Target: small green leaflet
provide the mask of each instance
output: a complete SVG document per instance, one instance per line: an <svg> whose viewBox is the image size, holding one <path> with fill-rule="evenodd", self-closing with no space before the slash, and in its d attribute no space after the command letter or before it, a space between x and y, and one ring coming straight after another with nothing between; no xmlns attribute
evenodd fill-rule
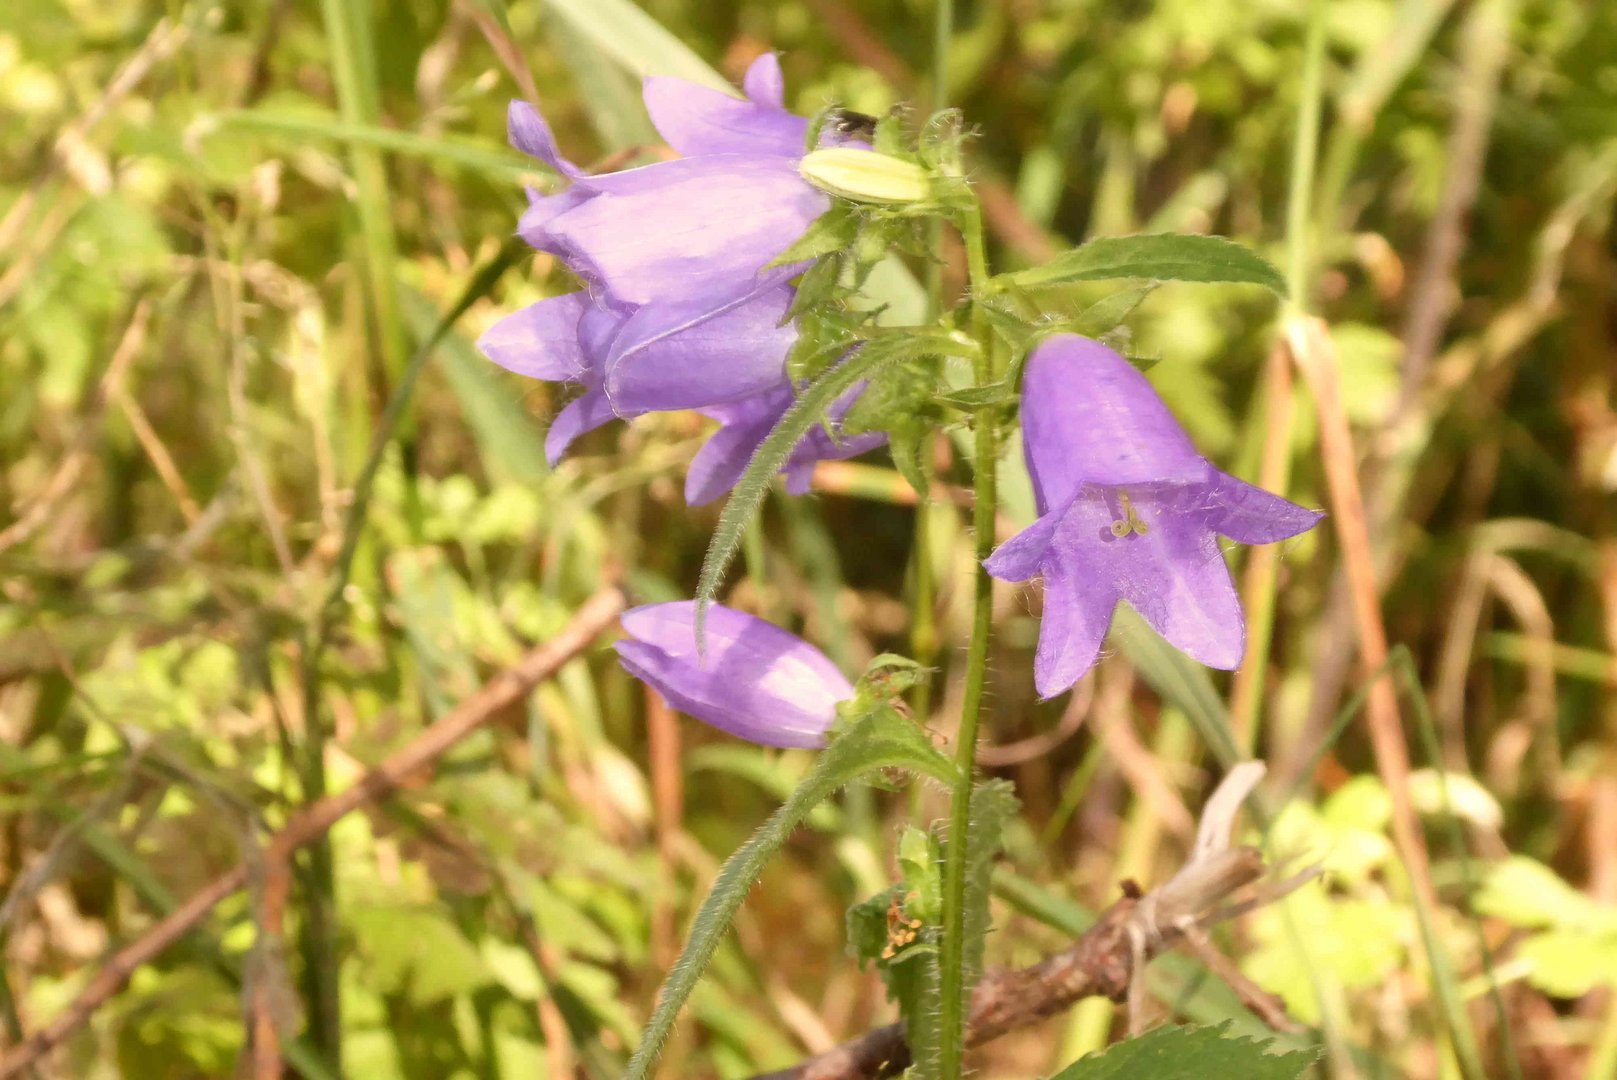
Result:
<svg viewBox="0 0 1617 1080"><path fill-rule="evenodd" d="M1020 288L1035 288L1089 280L1136 279L1259 284L1282 296L1286 293L1286 281L1278 269L1248 248L1224 238L1198 235L1157 234L1098 239L1066 252L1043 265L1007 275L1004 280Z"/></svg>
<svg viewBox="0 0 1617 1080"><path fill-rule="evenodd" d="M1081 1059L1051 1080L1205 1080L1223 1078L1246 1080L1296 1080L1319 1057L1316 1050L1299 1050L1275 1055L1266 1052L1273 1042L1230 1036L1227 1023L1212 1027L1164 1026Z"/></svg>

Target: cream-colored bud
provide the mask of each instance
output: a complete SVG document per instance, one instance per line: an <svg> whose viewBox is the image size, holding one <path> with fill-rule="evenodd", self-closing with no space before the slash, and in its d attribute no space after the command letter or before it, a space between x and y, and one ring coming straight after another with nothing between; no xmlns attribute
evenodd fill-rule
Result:
<svg viewBox="0 0 1617 1080"><path fill-rule="evenodd" d="M913 163L871 151L850 147L836 147L811 151L800 162L800 174L810 183L832 194L856 201L885 204L920 203L928 198L930 191L929 177L925 170Z"/></svg>

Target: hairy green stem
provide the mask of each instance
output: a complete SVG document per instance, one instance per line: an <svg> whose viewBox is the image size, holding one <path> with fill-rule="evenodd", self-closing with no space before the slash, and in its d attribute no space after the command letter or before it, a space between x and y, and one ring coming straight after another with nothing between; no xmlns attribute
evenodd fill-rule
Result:
<svg viewBox="0 0 1617 1080"><path fill-rule="evenodd" d="M939 1062L943 1080L956 1080L961 1074L964 1051L964 1027L970 991L965 978L965 909L967 836L970 826L978 727L983 707L992 613L992 580L981 565L994 548L997 511L997 464L999 452L999 420L995 409L979 411L975 423L974 480L975 580L972 631L966 662L964 699L956 749L957 768L943 872L943 914L939 961ZM960 215L959 225L965 242L974 301L972 324L981 346L974 373L978 386L988 386L998 375L992 333L979 306L990 287L980 209L974 204Z"/></svg>

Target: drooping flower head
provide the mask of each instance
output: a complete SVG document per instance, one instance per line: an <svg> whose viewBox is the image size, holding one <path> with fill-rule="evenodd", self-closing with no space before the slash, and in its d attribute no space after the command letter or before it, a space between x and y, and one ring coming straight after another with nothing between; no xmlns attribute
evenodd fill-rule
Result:
<svg viewBox="0 0 1617 1080"><path fill-rule="evenodd" d="M1039 694L1050 698L1071 686L1095 663L1118 600L1126 601L1175 647L1203 664L1228 670L1238 666L1244 651L1244 618L1218 538L1253 544L1277 542L1308 530L1323 516L1226 474L1202 457L1145 377L1118 353L1095 341L1069 334L1053 337L1037 347L1027 361L1021 403L1025 457L1035 491L1038 521L998 548L984 565L992 576L1012 582L1043 575L1046 596L1034 673Z"/></svg>
<svg viewBox="0 0 1617 1080"><path fill-rule="evenodd" d="M585 283L583 291L540 301L496 323L478 343L490 359L514 372L546 381L577 383L584 391L557 416L546 439L547 454L554 465L575 438L616 418L632 418L648 412L693 409L755 415L794 392L784 364L797 332L785 319L795 293L789 282L806 264L772 265L831 204L829 196L798 175L809 122L783 108L783 82L777 58L765 54L751 66L744 81L746 99L667 76L647 79L643 95L654 125L681 158L594 177L561 155L549 126L529 103L513 102L508 116L511 143L558 172L568 183L558 194L534 194L517 230L535 248L555 255ZM803 441L806 453L839 448L818 430Z"/></svg>
<svg viewBox="0 0 1617 1080"><path fill-rule="evenodd" d="M659 692L670 706L731 734L768 746L809 748L822 747L836 716L836 705L855 696L853 686L829 658L813 646L779 627L737 610L712 603L705 614L703 646L699 651L696 636L696 601L682 601L636 607L623 616L622 625L629 638L615 644L621 663L630 673Z"/></svg>

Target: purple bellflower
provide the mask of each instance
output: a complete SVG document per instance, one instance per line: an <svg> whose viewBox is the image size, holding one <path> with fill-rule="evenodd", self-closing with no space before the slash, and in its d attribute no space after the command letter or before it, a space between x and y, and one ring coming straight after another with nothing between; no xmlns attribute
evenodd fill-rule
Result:
<svg viewBox="0 0 1617 1080"><path fill-rule="evenodd" d="M699 652L695 634L696 601L682 601L637 607L622 616L622 625L629 638L614 645L624 668L659 692L670 706L729 733L766 746L808 748L823 747L839 703L854 697L854 686L820 650L785 630L743 612L716 604L709 605L705 619L703 650Z"/></svg>
<svg viewBox="0 0 1617 1080"><path fill-rule="evenodd" d="M1095 341L1069 334L1053 337L1037 347L1027 361L1021 400L1025 456L1035 492L1038 521L999 547L984 565L992 577L1015 582L1043 575L1046 596L1034 671L1037 690L1046 699L1072 686L1095 663L1118 601L1126 601L1168 642L1200 663L1229 670L1238 666L1244 651L1244 619L1218 537L1250 544L1277 542L1309 530L1322 516L1222 472L1201 456L1145 377L1118 353Z"/></svg>
<svg viewBox="0 0 1617 1080"><path fill-rule="evenodd" d="M531 104L514 101L508 114L511 144L563 175L569 186L551 196L533 193L517 230L536 249L555 255L585 283L583 291L540 301L494 324L478 343L490 360L517 373L545 381L578 383L584 391L556 416L545 442L553 466L575 438L616 418L632 418L648 412L700 409L727 425L694 487L711 499L733 485L741 470L714 470L714 458L746 460L769 429L758 418L782 413L794 395L785 364L797 330L784 321L795 293L789 282L806 264L770 265L831 205L830 197L798 175L809 122L784 110L780 63L769 53L754 62L744 79L745 99L671 77L646 79L643 97L655 126L681 158L594 177L560 154L551 129ZM837 444L819 427L805 439L793 461L839 456L852 444L867 450L881 440ZM740 428L758 435L750 444L738 446ZM716 489L713 478L721 471L731 478Z"/></svg>

